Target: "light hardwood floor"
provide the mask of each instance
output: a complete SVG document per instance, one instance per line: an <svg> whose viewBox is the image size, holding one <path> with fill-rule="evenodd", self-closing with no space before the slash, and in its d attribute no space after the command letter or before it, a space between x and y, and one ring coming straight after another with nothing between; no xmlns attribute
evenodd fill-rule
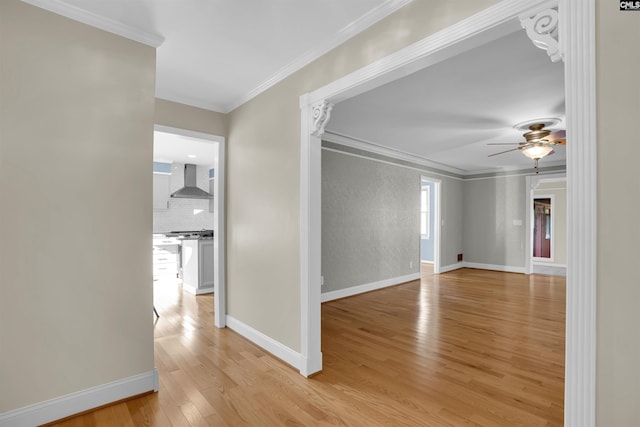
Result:
<svg viewBox="0 0 640 427"><path fill-rule="evenodd" d="M155 286L155 304L161 316L155 324L155 362L160 372L160 392L107 407L54 424L58 426L292 426L336 425L349 426L538 426L563 425L565 284L564 278L464 269L436 276L426 267L421 280L323 304L322 311L322 348L324 360L324 371L309 379L228 329L217 330L213 325L213 299L211 295L194 297L174 286Z"/></svg>

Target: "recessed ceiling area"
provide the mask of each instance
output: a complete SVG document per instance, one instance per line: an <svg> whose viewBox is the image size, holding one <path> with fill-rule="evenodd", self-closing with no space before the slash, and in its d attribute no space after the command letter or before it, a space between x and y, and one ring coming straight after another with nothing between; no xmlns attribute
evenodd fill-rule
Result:
<svg viewBox="0 0 640 427"><path fill-rule="evenodd" d="M545 51L534 46L523 29L458 55L375 89L336 104L326 127L325 139L330 140L337 135L388 148L457 169L463 174L501 170L533 168L533 163L518 150L488 158L493 153L508 150L511 146L488 146L487 143L516 143L524 141L522 131L512 128L517 123L538 118L558 118L562 121L552 129L564 129L564 67L562 62L552 63ZM540 160L540 167L565 165L565 146L556 146L554 154Z"/></svg>
<svg viewBox="0 0 640 427"><path fill-rule="evenodd" d="M184 163L200 165L212 168L217 164L218 158L218 143L214 141L210 141L159 131L154 131L154 148L153 159L155 162L172 163Z"/></svg>

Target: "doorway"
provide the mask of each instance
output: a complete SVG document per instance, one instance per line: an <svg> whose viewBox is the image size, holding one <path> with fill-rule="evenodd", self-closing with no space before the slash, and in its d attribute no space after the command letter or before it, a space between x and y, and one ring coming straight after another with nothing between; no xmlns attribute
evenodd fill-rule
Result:
<svg viewBox="0 0 640 427"><path fill-rule="evenodd" d="M190 142L208 146L204 152L207 159L197 160L198 154L184 151L183 158L179 160L180 166L185 168L184 176L187 177L187 163L194 165L197 172L198 167L195 163L204 163L204 168L200 167L202 173L207 175L205 190L212 194L213 198L209 200L199 200L202 206L191 206L187 208L193 211L193 216L202 215L206 210L209 219L206 223L211 223L213 230L211 247L207 244L203 251L204 257L211 262L198 267L201 271L194 274L209 274L213 276L214 311L214 320L217 327L222 328L226 326L226 319L224 269L225 250L224 225L225 200L224 189L224 179L225 139L219 136L182 129L159 125L155 125L154 130L157 132L178 137L185 146Z"/></svg>
<svg viewBox="0 0 640 427"><path fill-rule="evenodd" d="M568 136L580 142L580 155L573 151L568 151L569 177L572 187L571 196L568 200L569 211L581 213L572 217L573 223L568 233L568 251L572 257L568 261L565 412L565 424L575 424L579 418L585 424L594 424L595 380L595 297L596 277L595 273L596 199L596 178L592 168L597 160L595 118L596 106L595 75L595 8L592 3L575 1L564 9L562 55L567 58L565 64L565 90ZM333 104L433 63L450 51L450 46L461 50L470 42L479 43L503 24L536 7L549 7L548 3L537 1L523 3L506 1L453 25L406 48L397 55L393 54L301 97L300 198L300 243L301 347L299 369L304 376L322 370L322 355L320 347L320 191L320 141Z"/></svg>
<svg viewBox="0 0 640 427"><path fill-rule="evenodd" d="M420 255L421 271L423 264L431 265L428 268L436 274L440 274L440 191L441 181L424 176L422 176L420 182Z"/></svg>
<svg viewBox="0 0 640 427"><path fill-rule="evenodd" d="M525 274L542 274L558 276L566 276L567 272L569 219L568 214L567 179L564 174L550 174L552 175L527 177L527 232L526 244L529 249L526 253Z"/></svg>

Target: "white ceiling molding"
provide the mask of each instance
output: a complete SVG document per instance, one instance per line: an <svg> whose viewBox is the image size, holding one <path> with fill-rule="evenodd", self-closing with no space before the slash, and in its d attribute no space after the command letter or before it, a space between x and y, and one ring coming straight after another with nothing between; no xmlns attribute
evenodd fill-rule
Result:
<svg viewBox="0 0 640 427"><path fill-rule="evenodd" d="M528 175L534 173L532 168L523 168L522 165L497 168L466 170L424 158L413 154L383 146L369 141L330 131L326 131L322 136L322 140L333 143L384 156L398 160L405 161L457 175L467 179L466 177L474 177L487 174L494 176L497 174L508 174L505 176ZM548 160L540 170L541 174L548 173L547 169L552 168L565 167L565 161L560 161L548 162Z"/></svg>
<svg viewBox="0 0 640 427"><path fill-rule="evenodd" d="M164 37L157 34L147 32L111 19L107 18L101 16L64 2L60 0L21 0L24 2L96 28L136 41L155 48L159 47L164 41Z"/></svg>
<svg viewBox="0 0 640 427"><path fill-rule="evenodd" d="M398 150L386 147L364 140L328 131L327 131L321 136L322 140L373 153L399 160L410 162L419 165L451 173L457 175L464 175L468 173L467 171L433 161L408 153Z"/></svg>
<svg viewBox="0 0 640 427"><path fill-rule="evenodd" d="M558 36L559 31L558 20L559 20L557 6L557 1L552 1L545 5L545 9L526 15L521 15L519 18L523 27L526 31L527 36L529 37L535 46L546 51L553 63L564 59L564 55L560 47Z"/></svg>
<svg viewBox="0 0 640 427"><path fill-rule="evenodd" d="M323 40L321 44L300 56L261 83L255 88L225 107L222 112L227 113L235 109L307 65L366 29L408 4L414 0L389 0L346 26L336 34Z"/></svg>

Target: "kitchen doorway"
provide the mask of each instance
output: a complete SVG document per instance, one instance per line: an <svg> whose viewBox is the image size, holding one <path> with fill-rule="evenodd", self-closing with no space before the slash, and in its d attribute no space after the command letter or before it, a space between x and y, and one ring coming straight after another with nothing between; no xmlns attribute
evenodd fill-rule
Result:
<svg viewBox="0 0 640 427"><path fill-rule="evenodd" d="M177 273L182 275L183 282L188 274L190 279L189 291L196 295L213 291L214 301L214 324L220 328L226 327L225 287L224 276L225 257L224 216L225 210L224 179L225 139L220 136L160 125L155 125L154 152L154 214L154 234L155 238L163 236L172 244L179 243L176 256L172 256L173 250L168 251L171 263L175 260ZM182 200L187 202L180 204L182 210L177 212L174 219L169 212L172 200ZM159 136L177 142L175 146L160 141ZM188 210L191 221L184 223L184 209ZM178 190L170 182L172 176L175 181L180 181ZM161 172L155 172L158 168L164 171L164 179Z"/></svg>

